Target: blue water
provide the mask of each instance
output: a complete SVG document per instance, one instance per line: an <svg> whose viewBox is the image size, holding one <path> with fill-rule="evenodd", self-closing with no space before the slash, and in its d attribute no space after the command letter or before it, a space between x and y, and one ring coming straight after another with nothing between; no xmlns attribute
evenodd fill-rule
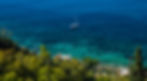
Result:
<svg viewBox="0 0 147 81"><path fill-rule="evenodd" d="M0 27L5 29L11 32L13 40L17 42L23 47L29 48L33 51L38 51L40 45L45 44L53 55L55 55L59 53L68 54L72 55L75 58L83 58L88 56L92 58L98 59L103 62L107 63L128 64L130 59L134 52L135 46L141 45L143 49L144 58L146 62L145 56L146 58L147 56L147 16L147 1L143 0L139 1L140 0L122 0L124 1L116 0L5 0L0 2ZM79 29L73 30L70 29L70 25L75 22L79 23L78 28Z"/></svg>

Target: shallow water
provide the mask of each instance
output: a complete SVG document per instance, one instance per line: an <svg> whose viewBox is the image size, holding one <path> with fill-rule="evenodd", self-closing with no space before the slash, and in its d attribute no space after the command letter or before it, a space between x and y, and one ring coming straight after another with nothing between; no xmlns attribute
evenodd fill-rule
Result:
<svg viewBox="0 0 147 81"><path fill-rule="evenodd" d="M90 0L92 1L84 0L65 0L61 1L57 0L42 0L44 1L36 0L38 1L30 0L17 0L13 1L9 0L0 1L0 27L5 29L13 33L11 37L21 45L21 46L29 48L36 52L39 48L40 44L45 44L51 52L54 55L59 53L68 54L72 55L75 58L83 58L89 56L93 58L99 59L103 62L107 63L128 64L129 60L133 53L136 46L141 45L143 49L144 56L146 57L147 49L147 17L146 13L147 6L145 6L147 3L146 1L128 0L119 1L117 0ZM75 22L78 23L78 28L74 30L70 29L70 25Z"/></svg>

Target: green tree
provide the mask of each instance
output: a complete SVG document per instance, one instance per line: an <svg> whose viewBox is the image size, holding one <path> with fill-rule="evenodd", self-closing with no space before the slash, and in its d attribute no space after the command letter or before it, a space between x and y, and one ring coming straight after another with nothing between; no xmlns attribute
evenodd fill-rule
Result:
<svg viewBox="0 0 147 81"><path fill-rule="evenodd" d="M18 79L17 74L14 72L10 72L6 74L5 75L3 79L3 81L17 81Z"/></svg>
<svg viewBox="0 0 147 81"><path fill-rule="evenodd" d="M136 50L135 55L134 61L135 61L131 67L131 81L145 81L144 76L143 68L144 70L143 65L142 52L142 50L139 46Z"/></svg>
<svg viewBox="0 0 147 81"><path fill-rule="evenodd" d="M63 69L59 67L54 67L52 70L53 72L51 76L51 81L66 81L67 76L66 75Z"/></svg>
<svg viewBox="0 0 147 81"><path fill-rule="evenodd" d="M88 69L92 69L96 66L98 65L98 61L94 59L91 59L87 57L87 58L84 59L84 62L87 68Z"/></svg>
<svg viewBox="0 0 147 81"><path fill-rule="evenodd" d="M32 77L28 77L24 80L27 81L35 81Z"/></svg>
<svg viewBox="0 0 147 81"><path fill-rule="evenodd" d="M39 58L40 64L48 64L50 60L50 54L44 45L41 45L40 48L40 52L39 56L40 60Z"/></svg>
<svg viewBox="0 0 147 81"><path fill-rule="evenodd" d="M5 56L4 52L0 51L0 65L2 65L5 64L6 60L6 54ZM2 67L3 66L1 66L1 67Z"/></svg>
<svg viewBox="0 0 147 81"><path fill-rule="evenodd" d="M35 72L36 72L36 69L37 71L39 67L40 67L38 62L38 58L35 56L30 56L32 55L28 56L30 55L26 56L25 56L23 60L24 67L30 71Z"/></svg>
<svg viewBox="0 0 147 81"><path fill-rule="evenodd" d="M50 72L49 66L43 66L45 67L41 67L38 72L38 78L37 76L38 80L39 81L51 81L49 80Z"/></svg>
<svg viewBox="0 0 147 81"><path fill-rule="evenodd" d="M108 76L101 76L97 78L96 81L111 81L111 78Z"/></svg>

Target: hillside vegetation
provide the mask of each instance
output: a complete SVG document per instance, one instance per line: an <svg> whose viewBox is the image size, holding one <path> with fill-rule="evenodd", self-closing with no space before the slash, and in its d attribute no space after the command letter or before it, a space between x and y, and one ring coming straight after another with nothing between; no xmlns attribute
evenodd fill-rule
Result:
<svg viewBox="0 0 147 81"><path fill-rule="evenodd" d="M27 49L22 48L18 46L14 42L9 39L5 37L0 37L0 81L145 81L145 72L141 55L141 48L137 48L135 54L135 58L132 64L130 72L131 72L129 75L121 76L116 72L111 71L108 69L103 71L100 69L96 68L101 65L99 65L99 61L93 59L87 58L86 58L82 60L74 59L75 58L68 59L62 58L62 55L58 55L52 58L51 55L51 54L46 48L44 45L40 46L40 50L39 54L36 54L31 52ZM108 68L109 68L109 66L105 66ZM101 70L101 74L100 71L100 70Z"/></svg>

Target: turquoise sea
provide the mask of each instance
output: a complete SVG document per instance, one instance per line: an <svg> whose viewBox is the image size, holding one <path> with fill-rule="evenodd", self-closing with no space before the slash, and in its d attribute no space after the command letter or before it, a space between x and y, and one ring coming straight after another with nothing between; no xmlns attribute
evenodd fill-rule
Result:
<svg viewBox="0 0 147 81"><path fill-rule="evenodd" d="M50 52L54 55L59 54L65 54L70 55L74 58L78 58L80 59L86 57L90 57L95 59L99 59L100 61L105 63L124 64L128 64L132 58L135 49L138 45L142 46L143 51L144 59L147 63L146 57L147 57L147 15L147 1L143 0L142 1L136 0L122 0L124 1L118 0L4 0L0 2L0 28L5 29L11 33L12 39L18 43L23 47L28 48L35 52L38 52L39 47L41 44L45 44Z"/></svg>

